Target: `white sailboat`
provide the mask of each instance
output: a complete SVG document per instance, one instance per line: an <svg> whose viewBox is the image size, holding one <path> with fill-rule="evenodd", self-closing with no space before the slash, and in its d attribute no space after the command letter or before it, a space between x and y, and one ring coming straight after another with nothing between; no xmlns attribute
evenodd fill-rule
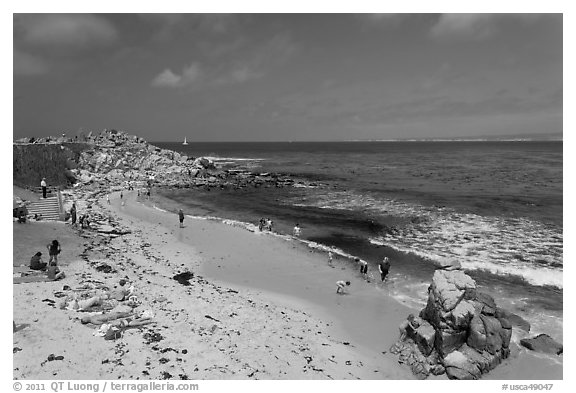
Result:
<svg viewBox="0 0 576 393"><path fill-rule="evenodd" d="M184 139L183 145L188 145L187 141L186 140L186 136Z"/></svg>

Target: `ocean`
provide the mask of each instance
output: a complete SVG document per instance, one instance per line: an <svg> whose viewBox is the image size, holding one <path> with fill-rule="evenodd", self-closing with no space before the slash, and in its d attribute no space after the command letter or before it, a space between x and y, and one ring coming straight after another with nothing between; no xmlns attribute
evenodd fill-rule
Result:
<svg viewBox="0 0 576 393"><path fill-rule="evenodd" d="M272 218L276 232L289 236L297 222L302 229L301 239L314 248L334 250L340 257L350 259L350 274L358 274L352 258L356 256L369 261L371 277L378 277L377 262L387 255L392 261L390 277L395 283L392 296L412 307L420 308L425 305L428 287L436 266L444 261L459 261L466 272L475 279L480 289L491 294L500 305L528 320L532 326L532 334L543 332L562 342L563 337L563 144L558 141L468 141L422 142L308 142L256 143L152 143L160 147L180 152L193 157L209 157L220 167L228 169L245 169L258 173L279 173L288 175L296 181L292 187L264 187L239 189L186 189L161 191L162 195L182 205L189 215L219 217L254 228L261 217Z"/></svg>

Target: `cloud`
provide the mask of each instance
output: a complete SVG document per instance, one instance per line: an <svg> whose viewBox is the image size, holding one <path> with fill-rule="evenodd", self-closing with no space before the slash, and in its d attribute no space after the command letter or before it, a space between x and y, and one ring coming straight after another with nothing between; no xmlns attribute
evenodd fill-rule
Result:
<svg viewBox="0 0 576 393"><path fill-rule="evenodd" d="M442 14L430 30L430 36L434 39L441 41L461 41L470 40L479 41L491 38L495 36L510 23L519 23L526 26L537 22L545 18L556 18L556 14L495 14L477 13L475 14Z"/></svg>
<svg viewBox="0 0 576 393"><path fill-rule="evenodd" d="M40 45L85 46L95 44L104 44L112 42L117 39L118 34L114 26L108 21L102 17L88 14L15 14L14 19L14 27L15 37L20 39L27 44Z"/></svg>
<svg viewBox="0 0 576 393"><path fill-rule="evenodd" d="M174 88L178 88L187 86L201 82L202 75L203 73L199 64L197 63L193 63L190 65L183 68L181 74L175 74L171 69L166 69L159 74L152 80L151 84L153 87Z"/></svg>
<svg viewBox="0 0 576 393"><path fill-rule="evenodd" d="M189 66L184 68L180 74L175 73L167 68L153 79L151 85L155 87L168 87L172 88L193 87L209 87L239 84L263 77L273 68L286 62L297 51L297 47L288 34L278 34L263 42L259 42L250 47L242 45L233 46L217 54L214 52L209 56L194 62Z"/></svg>
<svg viewBox="0 0 576 393"><path fill-rule="evenodd" d="M25 76L45 74L48 70L48 65L42 58L16 50L14 52L14 65L13 63L14 68L13 71L15 75Z"/></svg>
<svg viewBox="0 0 576 393"><path fill-rule="evenodd" d="M492 14L441 14L435 25L433 25L430 31L431 38L442 40L449 40L453 39L457 40L468 39L482 40L492 36L497 30L497 26L495 22L496 16Z"/></svg>

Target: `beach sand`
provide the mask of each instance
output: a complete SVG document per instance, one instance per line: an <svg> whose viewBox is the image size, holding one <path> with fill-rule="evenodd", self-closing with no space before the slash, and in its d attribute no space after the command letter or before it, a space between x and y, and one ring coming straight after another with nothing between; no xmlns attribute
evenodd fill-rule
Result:
<svg viewBox="0 0 576 393"><path fill-rule="evenodd" d="M319 309L318 305L304 303L301 299L250 288L237 289L215 280L202 277L202 265L205 261L204 251L196 245L205 242L216 248L229 248L225 240L240 234L255 235L240 229L199 220L196 224L205 224L214 228L208 239L200 241L200 232L205 232L200 225L192 225L193 220L186 220L187 228L180 230L174 216L137 205L132 199L122 207L114 194L109 210L133 230L131 234L110 238L98 235L87 237L88 249L86 256L90 263L105 262L117 271L106 273L95 270L81 257L62 267L68 275L64 281L14 285L14 319L20 330L14 334L13 378L23 379L412 379L410 372L397 364L393 358L363 350L348 338L347 332L335 323L325 320L312 312ZM67 285L73 288L86 281L100 281L112 288L125 276L136 288L135 292L142 304L138 309L150 309L154 312L156 324L126 331L121 339L110 341L92 335L96 328L80 324L78 317L83 313L58 309L45 300L60 301L53 295ZM184 286L171 277L184 271L195 272L189 286ZM46 361L50 354L65 356L63 360ZM335 284L331 282L328 291L335 297ZM301 251L293 250L292 258L300 258ZM353 298L349 296L338 296L341 300ZM268 239L274 244L284 240ZM102 209L95 205L92 210Z"/></svg>
<svg viewBox="0 0 576 393"><path fill-rule="evenodd" d="M67 278L62 281L14 285L14 320L21 328L14 336L13 376L18 379L381 379L415 379L408 368L400 365L388 349L398 339L398 326L412 310L386 294L386 286L376 288L350 273L342 261L335 260L333 268L328 266L325 254L308 248L301 243L208 220L185 218L185 228L179 228L177 216L136 202L134 193L124 192L125 205L121 205L118 195L112 194L110 206L103 199L91 208L109 215L133 232L122 236L97 235L90 231L75 241L88 243L85 254L74 256L69 246L71 239L62 242L62 248L70 253L65 267ZM78 317L83 313L55 308L46 299L58 301L54 294L65 285L75 287L85 281L100 281L112 288L125 276L135 287L135 293L142 304L137 310L150 309L155 315L156 324L126 331L121 339L110 341L91 335L97 328L79 324ZM517 348L512 358L486 376L492 379L551 379L561 377L561 365L548 363ZM346 295L337 295L335 282L340 279L353 281ZM188 287L173 279L174 275L188 271L195 274ZM104 273L93 268L100 261L115 268L116 272ZM45 361L50 354L65 356L63 360ZM69 225L53 224L68 232ZM21 237L14 237L15 253ZM79 201L79 211L86 208L86 203Z"/></svg>

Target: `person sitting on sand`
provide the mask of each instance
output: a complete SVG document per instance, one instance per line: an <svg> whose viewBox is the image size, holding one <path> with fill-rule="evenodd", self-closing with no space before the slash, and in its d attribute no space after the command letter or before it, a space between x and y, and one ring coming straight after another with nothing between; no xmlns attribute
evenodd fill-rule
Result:
<svg viewBox="0 0 576 393"><path fill-rule="evenodd" d="M40 271L46 270L47 266L47 263L43 262L41 258L42 254L41 252L38 252L31 258L30 263L30 269L35 270L42 270Z"/></svg>
<svg viewBox="0 0 576 393"><path fill-rule="evenodd" d="M350 281L345 281L341 280L336 282L337 286L337 290L336 293L339 294L344 294L345 292L345 286L349 286L351 284Z"/></svg>
<svg viewBox="0 0 576 393"><path fill-rule="evenodd" d="M293 229L293 236L298 237L299 237L301 233L301 229L298 223L297 223Z"/></svg>
<svg viewBox="0 0 576 393"><path fill-rule="evenodd" d="M379 264L379 269L381 276L381 281L383 282L388 274L390 267L390 262L388 257L384 257L384 258Z"/></svg>
<svg viewBox="0 0 576 393"><path fill-rule="evenodd" d="M183 223L184 221L184 217L185 217L182 209L179 209L178 216L179 216L180 228L182 228L184 227Z"/></svg>
<svg viewBox="0 0 576 393"><path fill-rule="evenodd" d="M56 281L65 278L65 273L61 271L58 267L55 262L51 262L48 267L47 270L47 275L48 279L52 281Z"/></svg>
<svg viewBox="0 0 576 393"><path fill-rule="evenodd" d="M46 245L49 251L49 259L48 263L50 264L53 260L56 265L58 261L58 255L60 254L61 250L60 244L57 240L53 240L50 244Z"/></svg>

